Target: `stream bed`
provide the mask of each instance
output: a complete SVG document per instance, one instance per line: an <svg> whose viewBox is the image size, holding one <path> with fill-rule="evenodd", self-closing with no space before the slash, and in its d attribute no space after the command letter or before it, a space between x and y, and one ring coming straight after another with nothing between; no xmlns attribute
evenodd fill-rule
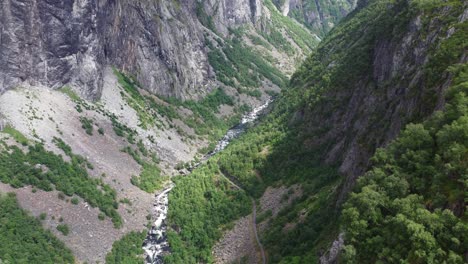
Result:
<svg viewBox="0 0 468 264"><path fill-rule="evenodd" d="M168 196L170 191L174 188L174 184L172 182L160 192L155 195L155 201L153 205L153 217L154 221L151 228L148 233L142 247L145 252L145 260L147 264L163 264L163 256L170 253L170 249L167 238L167 225L166 221L168 210L168 205L169 201ZM217 144L214 150L203 157L202 161L196 164L192 168L188 169L191 171L208 159L226 148L232 140L239 136L255 121L256 121L263 112L270 104L274 100L271 98L262 105L253 109L252 111L244 115L239 124L229 129L225 135Z"/></svg>

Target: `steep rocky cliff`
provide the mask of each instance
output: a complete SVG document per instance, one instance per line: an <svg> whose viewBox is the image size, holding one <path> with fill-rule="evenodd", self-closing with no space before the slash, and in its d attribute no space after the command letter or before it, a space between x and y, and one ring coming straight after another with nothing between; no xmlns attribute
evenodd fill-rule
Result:
<svg viewBox="0 0 468 264"><path fill-rule="evenodd" d="M23 82L28 82L34 85L43 85L57 88L69 83L74 83L82 88L83 94L89 97L95 97L99 95L102 84L102 66L106 59L99 40L97 7L90 1L25 1L7 0L0 3L1 12L0 25L0 61L1 65L0 74L0 92L19 86Z"/></svg>
<svg viewBox="0 0 468 264"><path fill-rule="evenodd" d="M173 96L184 99L200 97L209 92L216 83L215 73L208 60L209 49L206 44L207 34L213 36L219 34L224 39L231 35L229 29L242 27L249 28L260 34L272 23L271 10L263 1L136 1L107 1L79 0L67 2L39 0L7 0L1 2L0 35L1 66L0 71L0 92L17 87L25 83L55 88L70 85L87 98L98 99L102 91L104 67L113 66L136 77L143 87L152 93L168 97ZM309 52L295 44L295 40L289 39L293 51L300 54ZM282 56L280 61L288 61L288 56ZM278 49L275 53L284 53L284 50Z"/></svg>
<svg viewBox="0 0 468 264"><path fill-rule="evenodd" d="M431 19L423 13L419 13L416 5L406 1L399 1L389 7L384 2L370 1L372 5L362 0L361 5L365 10L353 15L333 31L312 56L292 78L293 85L299 89L309 89L308 107L301 109L305 124L303 134L315 135L305 141L310 148L319 148L326 163L338 165L341 173L347 175L345 194L357 177L368 168L370 158L377 147L383 146L396 137L401 129L408 123L422 120L444 106L444 92L451 81L451 75L445 71L444 64L438 65L441 55L435 53L445 39L450 38L459 28L448 24L445 19ZM453 17L457 24L463 24L467 18L467 9L455 10L449 6L441 9L441 17ZM461 53L458 57L450 58L451 63L466 63L466 56ZM367 27L373 21L378 22L374 27ZM329 125L324 125L325 119Z"/></svg>
<svg viewBox="0 0 468 264"><path fill-rule="evenodd" d="M132 231L146 232L145 225L152 216L153 193L161 189L171 176L186 173L192 164L215 148L215 142L250 109L263 103L285 86L287 78L318 43L316 35L299 23L280 14L271 1L221 1L207 0L203 1L181 0L174 1L88 0L57 1L53 0L6 0L0 2L0 131L0 193L15 192L18 205L42 221L35 224L50 230L71 249L77 260L90 263L103 262L114 242ZM16 242L4 247L26 250L36 245ZM7 260L17 257L10 255Z"/></svg>
<svg viewBox="0 0 468 264"><path fill-rule="evenodd" d="M466 46L468 10L467 3L458 1L375 1L359 1L358 9L331 31L314 53L292 77L291 88L284 97L284 104L278 107L283 115L293 104L298 106L294 114L285 120L288 124L288 131L296 131L300 135L282 144L266 171L271 174L283 167L291 167L292 175L303 173L302 182L315 192L284 212L287 217L275 219L277 228L289 229L284 243L276 233L278 229L268 232L265 236L276 259L302 262L319 261L314 255L324 255L321 263L338 263L338 248L348 243L346 260L350 263L373 263L383 259L427 262L431 259L446 259L450 251L455 263L462 263L467 250L446 245L441 236L450 236L455 240L466 241L466 232L462 234L448 226L467 227L462 217L467 207L463 205L463 173L449 171L453 167L466 172L466 165L452 166L439 152L456 150L440 143L441 130L462 123L467 114L463 109L454 114L452 109L465 105L466 85L461 84L466 80ZM314 167L302 172L305 161L312 163L319 159L315 166L323 168L327 165L336 168L341 176L337 178L326 171L314 179ZM418 150L424 145L416 142L421 135L415 132L420 125L430 133L426 161ZM429 242L419 249L409 223L416 224L430 236L426 237ZM460 145L460 157L466 158L466 133L461 131L457 137L455 131L449 139ZM417 218L424 214L433 217L433 222L446 227L446 232L436 231L427 226L427 220ZM397 221L404 232L395 244L378 243L377 240L392 241ZM339 228L341 205L348 199L343 225ZM293 151L287 144L297 144L296 157L288 156L287 162L281 159ZM443 253L433 255L421 253L431 249L430 242ZM361 175L363 178L356 194L349 195ZM396 139L389 150L379 152L372 160L377 148L386 147ZM448 223L438 219L442 210L452 222ZM303 242L316 249L304 255ZM449 99L447 118L441 113L447 105ZM331 236L338 237L334 243L328 242ZM314 181L323 183L318 190ZM296 233L307 234L295 239ZM405 208L410 203L417 209ZM404 130L408 123L418 123L411 126ZM397 187L390 182L401 182ZM389 254L379 253L389 249ZM431 172L423 168L433 168ZM390 254L398 254L393 259ZM364 175L371 168L375 169Z"/></svg>
<svg viewBox="0 0 468 264"><path fill-rule="evenodd" d="M1 49L2 54L1 85L2 90L13 88L26 81L34 85L39 84L56 88L69 84L75 87L88 98L99 98L102 88L104 67L110 65L136 75L145 88L157 94L181 97L197 89L205 88L210 79L210 71L204 47L203 31L193 11L195 7L192 1L179 2L155 1L69 1L65 2L49 1L24 1L8 0L1 3Z"/></svg>
<svg viewBox="0 0 468 264"><path fill-rule="evenodd" d="M356 5L356 0L341 0L337 1L325 0L274 0L275 4L281 11L284 16L289 16L304 24L313 30L323 35L329 31L338 21L352 11Z"/></svg>

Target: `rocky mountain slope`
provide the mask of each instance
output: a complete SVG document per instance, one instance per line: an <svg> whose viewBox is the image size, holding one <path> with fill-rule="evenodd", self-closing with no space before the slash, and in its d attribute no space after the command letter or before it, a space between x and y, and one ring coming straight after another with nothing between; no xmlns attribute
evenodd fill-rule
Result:
<svg viewBox="0 0 468 264"><path fill-rule="evenodd" d="M357 0L341 0L337 1L323 0L274 0L274 2L277 7L283 14L291 17L302 23L313 30L315 32L319 32L320 36L324 36L327 32L335 26L339 20L344 17L355 8Z"/></svg>
<svg viewBox="0 0 468 264"><path fill-rule="evenodd" d="M129 74L134 75L145 89L155 94L183 98L197 98L207 93L216 82L214 69L210 65L208 55L210 51L206 44L207 40L223 39L230 35L229 28L245 27L262 35L274 21L272 10L261 1L102 1L69 1L65 3L59 3L52 1L25 1L10 0L1 2L1 53L0 86L2 92L26 83L57 88L68 85L74 88L82 95L89 99L98 99L101 95L104 79L104 71L107 66L113 66ZM282 36L277 36L282 45L290 46L292 52L300 54L309 52L316 42L307 35L307 31L298 29L303 36L293 36L294 32L285 23L276 25L278 30L285 29ZM272 55L277 58L288 61L288 56ZM292 56L288 62L295 64L298 57ZM304 37L301 44L296 43L300 37ZM306 42L307 46L297 47ZM281 48L276 52L285 53Z"/></svg>
<svg viewBox="0 0 468 264"><path fill-rule="evenodd" d="M248 216L248 206L243 206L242 195L251 195L264 202L267 188L295 186L280 198L286 202L300 190L300 194L290 203L276 203L284 209L276 212L265 205L260 206L257 221L261 225L266 225L261 240L266 248L269 263L373 263L380 262L437 263L449 259L454 263L466 263L466 160L468 147L466 137L466 30L468 7L464 1L397 1L375 0L357 2L357 8L332 30L313 53L292 77L290 87L280 95L270 113L260 124L231 145L208 166L184 185L181 178L172 198L174 205L170 221L176 233L172 239L178 250L174 258L194 259L199 262L211 259L204 253L209 242L198 248L192 238L203 238L204 233L195 229L212 230L200 223L185 220L183 207L197 212L209 204L213 221L223 227L228 205L240 216ZM236 195L216 184L223 175L238 182L247 192ZM227 246L222 239L215 249ZM206 185L197 187L196 178ZM198 197L196 202L187 197ZM230 231L227 236L237 236ZM246 235L240 228L239 235ZM199 219L206 219L202 213ZM230 254L221 257L232 258Z"/></svg>
<svg viewBox="0 0 468 264"><path fill-rule="evenodd" d="M163 186L173 174L186 173L190 163L213 149L215 141L252 106L257 106L279 92L299 64L317 45L319 32L314 33L296 21L281 14L270 0L260 1L185 1L91 1L6 0L0 3L0 138L2 144L0 148L0 192L16 192L17 204L41 221L32 225L40 234L41 226L51 231L70 248L78 262L102 262L115 241L132 231L142 231L151 218L152 194ZM34 251L36 246L25 240L14 247ZM21 250L8 254L8 260L18 258ZM31 262L43 262L39 257Z"/></svg>

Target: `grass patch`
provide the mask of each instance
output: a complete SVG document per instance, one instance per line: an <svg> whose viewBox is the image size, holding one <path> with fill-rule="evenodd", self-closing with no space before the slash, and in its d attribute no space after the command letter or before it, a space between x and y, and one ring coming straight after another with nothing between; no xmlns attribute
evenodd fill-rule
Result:
<svg viewBox="0 0 468 264"><path fill-rule="evenodd" d="M70 87L66 86L62 88L60 91L68 96L72 101L77 102L81 101L82 99L77 95L75 91L73 91Z"/></svg>
<svg viewBox="0 0 468 264"><path fill-rule="evenodd" d="M157 165L145 163L143 165L141 174L137 177L138 176L134 176L130 179L132 184L149 193L153 193L153 192L162 188L162 184L169 178L161 176L161 171Z"/></svg>
<svg viewBox="0 0 468 264"><path fill-rule="evenodd" d="M80 117L80 121L82 125L82 127L86 132L88 135L92 136L93 134L93 121L90 119L86 117Z"/></svg>
<svg viewBox="0 0 468 264"><path fill-rule="evenodd" d="M11 136L15 139L15 141L23 145L24 146L28 145L29 140L20 132L11 126L7 125L3 130L2 132L3 132L10 135Z"/></svg>

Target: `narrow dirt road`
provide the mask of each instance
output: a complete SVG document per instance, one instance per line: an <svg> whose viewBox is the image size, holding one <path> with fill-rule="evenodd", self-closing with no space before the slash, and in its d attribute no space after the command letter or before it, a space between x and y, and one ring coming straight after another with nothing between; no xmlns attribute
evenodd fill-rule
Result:
<svg viewBox="0 0 468 264"><path fill-rule="evenodd" d="M266 264L266 258L263 246L260 241L257 230L256 217L256 203L254 199L252 198L251 198L253 206L252 213L253 211L253 226L254 232L259 249L260 248L262 259L262 263L265 264Z"/></svg>
<svg viewBox="0 0 468 264"><path fill-rule="evenodd" d="M256 240L258 246L261 252L262 260L262 264L266 264L266 257L265 252L258 235L256 220L256 203L254 198L250 197L253 206L252 207L252 221L254 233ZM239 184L235 182L237 180L230 175L226 172L223 171L221 174L234 186L239 189L246 191L240 186L240 182Z"/></svg>

